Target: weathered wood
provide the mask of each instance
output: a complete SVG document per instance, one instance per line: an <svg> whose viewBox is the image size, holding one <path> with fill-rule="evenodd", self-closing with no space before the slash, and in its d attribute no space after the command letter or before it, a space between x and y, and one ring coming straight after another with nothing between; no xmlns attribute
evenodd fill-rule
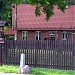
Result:
<svg viewBox="0 0 75 75"><path fill-rule="evenodd" d="M3 61L4 65L5 63L8 64L19 64L20 58L20 54L23 53L25 54L25 61L26 59L25 63L28 65L38 67L50 68L59 69L74 70L75 68L75 63L74 65L75 59L74 60L75 55L74 52L75 54L75 39L74 41L68 40L54 40L56 41L52 40L54 41L50 40L15 40L17 41L13 40L5 40L4 46L6 51L5 50L6 54L5 52L6 56L6 62Z"/></svg>
<svg viewBox="0 0 75 75"><path fill-rule="evenodd" d="M0 43L0 65L2 65L2 43Z"/></svg>

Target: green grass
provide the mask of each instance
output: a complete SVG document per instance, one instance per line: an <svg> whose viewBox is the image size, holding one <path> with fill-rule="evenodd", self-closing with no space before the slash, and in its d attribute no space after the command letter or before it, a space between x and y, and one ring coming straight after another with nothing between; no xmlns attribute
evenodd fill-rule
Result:
<svg viewBox="0 0 75 75"><path fill-rule="evenodd" d="M4 65L0 66L0 72L13 73L17 73L18 71L19 66L7 65Z"/></svg>
<svg viewBox="0 0 75 75"><path fill-rule="evenodd" d="M75 71L69 70L61 70L53 69L49 69L45 68L47 69L43 68L32 68L32 72L31 70L30 74L37 75L75 75ZM18 70L19 66L7 65L2 65L4 66L0 66L0 72L13 73L18 73Z"/></svg>

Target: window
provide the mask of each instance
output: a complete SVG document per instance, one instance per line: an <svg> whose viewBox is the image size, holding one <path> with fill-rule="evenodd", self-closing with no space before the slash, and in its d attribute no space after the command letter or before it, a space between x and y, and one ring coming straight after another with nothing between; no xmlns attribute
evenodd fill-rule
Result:
<svg viewBox="0 0 75 75"><path fill-rule="evenodd" d="M23 31L22 34L22 40L27 40L28 38L28 32L27 31Z"/></svg>
<svg viewBox="0 0 75 75"><path fill-rule="evenodd" d="M35 38L36 40L40 40L41 38L41 31L36 31L35 34Z"/></svg>
<svg viewBox="0 0 75 75"><path fill-rule="evenodd" d="M54 35L54 31L49 31L49 35Z"/></svg>
<svg viewBox="0 0 75 75"><path fill-rule="evenodd" d="M63 40L67 40L68 36L67 32L63 32Z"/></svg>

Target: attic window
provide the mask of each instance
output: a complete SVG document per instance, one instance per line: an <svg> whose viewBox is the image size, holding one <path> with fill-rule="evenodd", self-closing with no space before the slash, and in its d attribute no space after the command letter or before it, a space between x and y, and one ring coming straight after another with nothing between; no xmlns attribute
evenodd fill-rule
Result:
<svg viewBox="0 0 75 75"><path fill-rule="evenodd" d="M49 31L49 35L54 35L55 34L54 31Z"/></svg>

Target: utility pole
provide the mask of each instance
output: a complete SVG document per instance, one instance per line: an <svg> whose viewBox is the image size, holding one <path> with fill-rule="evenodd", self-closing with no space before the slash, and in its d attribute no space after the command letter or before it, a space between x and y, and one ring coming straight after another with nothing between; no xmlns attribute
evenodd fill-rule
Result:
<svg viewBox="0 0 75 75"><path fill-rule="evenodd" d="M17 3L16 5L16 18L15 29L15 40L17 40Z"/></svg>

